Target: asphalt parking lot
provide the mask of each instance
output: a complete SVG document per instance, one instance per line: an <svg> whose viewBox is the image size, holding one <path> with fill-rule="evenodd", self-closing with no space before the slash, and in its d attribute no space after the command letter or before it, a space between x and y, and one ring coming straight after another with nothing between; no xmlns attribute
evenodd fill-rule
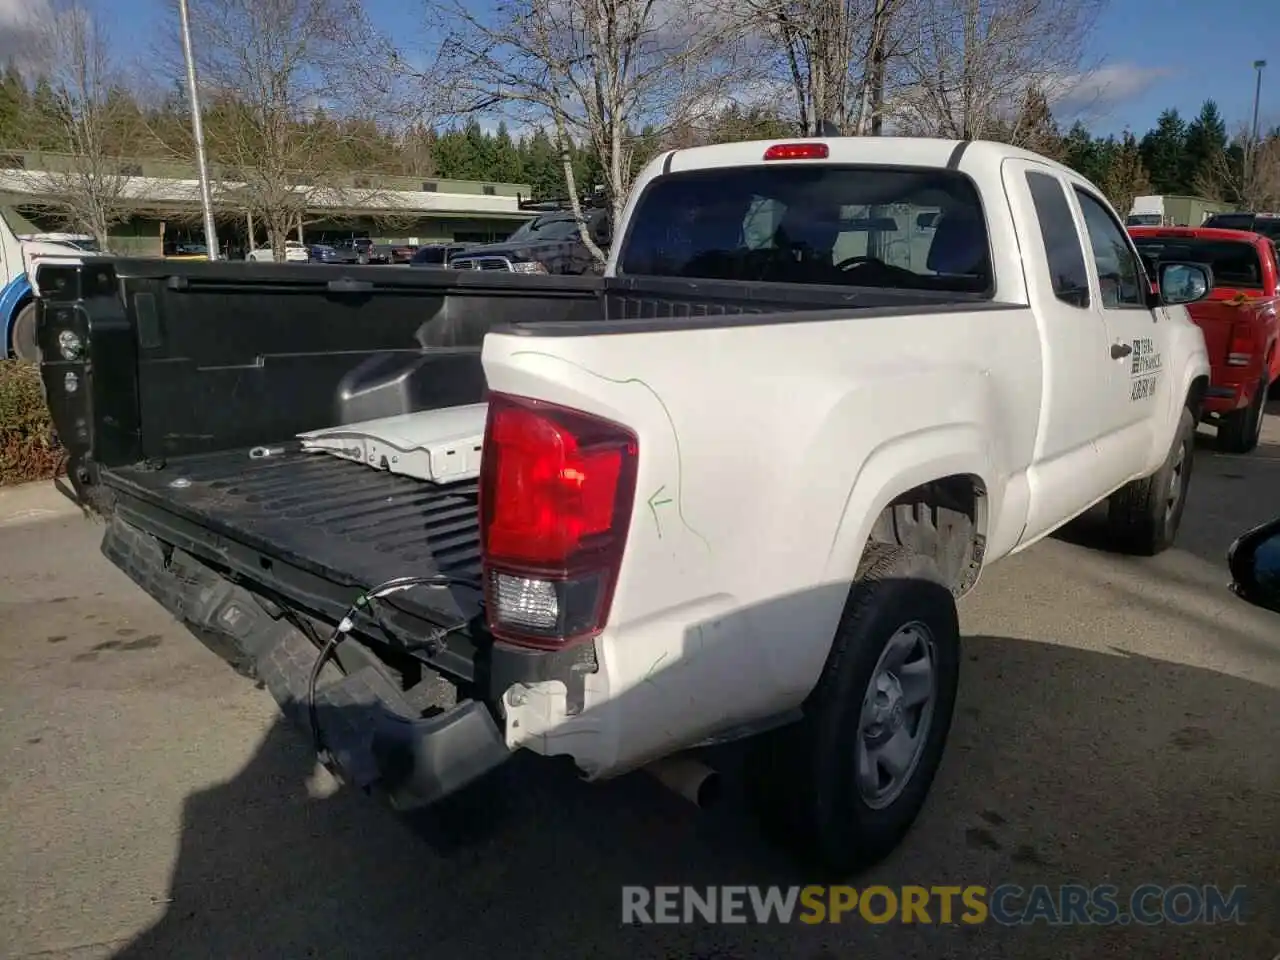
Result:
<svg viewBox="0 0 1280 960"><path fill-rule="evenodd" d="M98 555L99 527L79 516L0 518L0 956L90 958L628 957L691 960L819 958L1260 958L1280 955L1280 748L1280 616L1250 608L1227 593L1224 551L1240 531L1280 514L1280 415L1274 403L1260 450L1239 458L1201 450L1179 548L1151 561L1110 556L1088 547L1088 522L992 569L961 609L968 648L952 740L925 814L902 848L858 884L982 884L1247 885L1245 925L1046 927L869 925L855 918L839 926L621 926L619 911L622 884L805 883L806 879L758 837L736 798L701 814L641 774L589 789L528 762L512 770L505 803L462 815L452 842L406 824L362 796L336 790L265 694L233 674Z"/></svg>

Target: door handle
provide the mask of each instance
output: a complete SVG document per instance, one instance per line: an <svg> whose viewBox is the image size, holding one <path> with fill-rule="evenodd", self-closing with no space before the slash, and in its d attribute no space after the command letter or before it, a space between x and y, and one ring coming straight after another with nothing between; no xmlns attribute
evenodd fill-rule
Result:
<svg viewBox="0 0 1280 960"><path fill-rule="evenodd" d="M1110 352L1112 359L1120 359L1128 356L1132 353L1133 349L1132 345L1125 343L1116 343L1111 345Z"/></svg>

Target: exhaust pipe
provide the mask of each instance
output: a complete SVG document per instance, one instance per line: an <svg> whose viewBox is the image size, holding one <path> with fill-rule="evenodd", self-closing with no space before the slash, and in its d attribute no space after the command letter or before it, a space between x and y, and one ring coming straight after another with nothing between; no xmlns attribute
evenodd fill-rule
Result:
<svg viewBox="0 0 1280 960"><path fill-rule="evenodd" d="M654 762L643 768L663 785L699 808L706 809L718 801L721 793L720 776L718 772L691 756L674 755Z"/></svg>

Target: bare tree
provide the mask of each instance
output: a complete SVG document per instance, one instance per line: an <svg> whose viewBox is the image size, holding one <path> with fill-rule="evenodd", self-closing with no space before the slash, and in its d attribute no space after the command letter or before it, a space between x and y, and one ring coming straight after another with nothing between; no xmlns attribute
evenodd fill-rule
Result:
<svg viewBox="0 0 1280 960"><path fill-rule="evenodd" d="M895 106L901 126L912 133L978 140L1003 125L1005 129L1020 110L1029 90L1041 91L1052 100L1070 92L1081 77L1085 44L1105 0L912 0L910 53L901 60L903 88Z"/></svg>
<svg viewBox="0 0 1280 960"><path fill-rule="evenodd" d="M346 203L359 206L376 205L379 192L339 176L337 159L350 140L359 138L368 125L316 121L354 116L364 94L378 89L375 83L364 85L352 67L362 61L359 47L372 35L357 0L219 0L191 5L191 28L204 99L206 145L217 175L216 202L243 211L266 228L274 260L284 261L287 235L302 224L308 209ZM165 49L170 75L181 76L176 11L171 19L176 28ZM181 156L192 156L190 140L170 146Z"/></svg>
<svg viewBox="0 0 1280 960"><path fill-rule="evenodd" d="M782 61L784 75L793 95L800 133L816 136L823 121L831 122L846 133L881 133L883 122L883 108L891 61L900 54L904 32L897 28L909 0L749 0L748 10L765 48L771 48Z"/></svg>
<svg viewBox="0 0 1280 960"><path fill-rule="evenodd" d="M1268 210L1280 207L1280 134L1274 134L1257 142L1251 142L1249 148L1245 150L1242 181L1240 196L1243 203L1253 210Z"/></svg>
<svg viewBox="0 0 1280 960"><path fill-rule="evenodd" d="M56 214L70 229L91 234L101 249L108 248L110 228L129 217L129 169L119 157L127 141L130 122L137 119L126 97L120 96L122 79L110 59L110 42L102 27L78 4L61 10L42 30L38 40L52 95L32 120L42 128L38 136L43 142L58 144L67 155L43 166L55 168L25 175L31 181L26 187L41 197L38 205Z"/></svg>
<svg viewBox="0 0 1280 960"><path fill-rule="evenodd" d="M618 224L635 175L633 159L641 128L648 125L660 135L706 117L724 105L732 83L735 43L740 34L696 0L494 0L491 5L459 0L428 0L440 41L429 54L431 68L418 73L427 81L429 98L448 98L454 115L503 109L520 121L554 130L572 206L584 244L601 263L606 255L585 225L572 159L572 144L581 144L599 156L612 222Z"/></svg>
<svg viewBox="0 0 1280 960"><path fill-rule="evenodd" d="M1234 149L1216 151L1196 177L1194 183L1197 192L1211 199L1235 202L1250 210L1267 210L1280 206L1280 133L1273 133L1255 140L1249 127L1241 127L1236 136Z"/></svg>
<svg viewBox="0 0 1280 960"><path fill-rule="evenodd" d="M784 72L792 93L800 132L805 135L816 135L823 120L847 130L850 113L850 66L857 61L856 47L862 16L857 0L751 0L748 7L766 41L771 41L785 65Z"/></svg>

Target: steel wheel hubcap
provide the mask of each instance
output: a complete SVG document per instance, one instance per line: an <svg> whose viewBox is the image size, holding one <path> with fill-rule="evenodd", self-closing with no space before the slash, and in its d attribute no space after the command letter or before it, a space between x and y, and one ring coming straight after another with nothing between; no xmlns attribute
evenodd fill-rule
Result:
<svg viewBox="0 0 1280 960"><path fill-rule="evenodd" d="M913 622L897 630L883 649L864 694L859 721L855 778L859 795L866 804L874 809L881 809L893 803L911 780L927 740L937 691L936 645L929 629L923 623Z"/></svg>

